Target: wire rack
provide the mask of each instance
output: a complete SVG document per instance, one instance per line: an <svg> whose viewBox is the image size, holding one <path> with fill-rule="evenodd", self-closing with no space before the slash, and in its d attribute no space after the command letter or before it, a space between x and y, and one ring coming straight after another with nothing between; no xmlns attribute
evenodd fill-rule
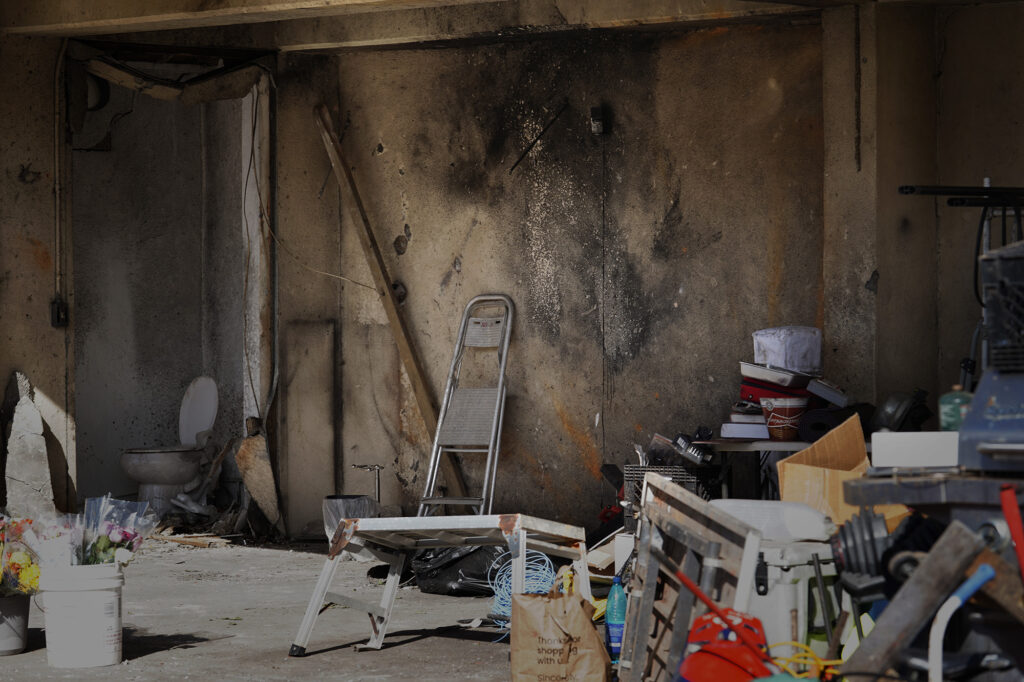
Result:
<svg viewBox="0 0 1024 682"><path fill-rule="evenodd" d="M624 498L635 508L639 507L644 477L648 473L656 473L668 478L673 482L685 488L705 500L710 500L721 496L720 468L707 466L699 467L677 466L658 466L631 464L625 464L624 469Z"/></svg>
<svg viewBox="0 0 1024 682"><path fill-rule="evenodd" d="M704 466L700 467L676 466L661 466L626 464L624 468L624 488L623 493L625 501L630 503L623 519L624 529L628 532L635 532L637 525L637 515L640 504L644 478L647 473L656 473L666 477L691 492L706 500L714 499L721 496L720 467Z"/></svg>

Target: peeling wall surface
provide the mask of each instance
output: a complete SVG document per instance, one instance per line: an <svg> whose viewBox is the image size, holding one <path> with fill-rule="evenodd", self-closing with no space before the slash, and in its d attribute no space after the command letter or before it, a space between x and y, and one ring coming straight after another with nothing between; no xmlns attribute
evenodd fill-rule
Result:
<svg viewBox="0 0 1024 682"><path fill-rule="evenodd" d="M214 438L218 443L242 432L242 271L244 251L241 206L242 172L240 103L190 107L139 96L115 87L109 105L92 115L75 141L73 214L76 270L76 385L79 456L79 495L133 494L137 486L120 470L121 449L169 446L178 444L178 416L182 397L192 379L205 373L217 380L220 403ZM109 147L102 140L110 132Z"/></svg>
<svg viewBox="0 0 1024 682"><path fill-rule="evenodd" d="M602 462L632 462L632 442L646 445L655 431L669 435L719 423L738 394L738 360L752 360L751 331L780 324L822 324L822 57L819 25L734 27L658 36L588 36L447 49L343 53L339 58L342 140L391 275L410 291L403 308L436 395L441 395L462 309L471 296L486 292L508 292L518 306L509 363L509 387L495 511L519 511L589 525L615 493L599 474ZM401 375L382 308L373 291L345 283L342 351L345 365L344 467L358 460L379 461L404 484L400 500L386 487L384 504L409 503L422 493L424 451L430 446ZM345 275L370 282L351 219L346 213L341 242ZM346 475L345 492L369 492L373 478ZM604 109L606 135L591 134L591 106ZM465 462L471 484L479 484L480 466Z"/></svg>

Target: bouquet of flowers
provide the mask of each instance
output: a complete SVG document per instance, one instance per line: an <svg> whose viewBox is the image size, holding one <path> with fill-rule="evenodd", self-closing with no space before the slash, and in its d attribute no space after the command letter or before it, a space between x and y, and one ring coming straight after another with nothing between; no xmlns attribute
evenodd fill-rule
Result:
<svg viewBox="0 0 1024 682"><path fill-rule="evenodd" d="M32 530L24 534L24 544L35 558L35 563L53 567L110 563L128 564L143 541L157 525L159 519L148 511L148 503L117 500L108 495L103 497L86 499L84 514L64 514L37 522Z"/></svg>
<svg viewBox="0 0 1024 682"><path fill-rule="evenodd" d="M38 591L40 570L38 558L31 546L34 540L31 519L16 519L0 516L0 595L4 596L33 594Z"/></svg>
<svg viewBox="0 0 1024 682"><path fill-rule="evenodd" d="M130 561L146 536L154 529L158 522L157 516L147 514L148 502L132 502L114 499L109 494L101 498L87 498L83 520L83 549L81 557L83 564L119 563L126 564Z"/></svg>
<svg viewBox="0 0 1024 682"><path fill-rule="evenodd" d="M38 520L33 529L35 540L34 547L42 565L47 566L52 565L58 567L62 566L77 565L82 563L83 523L81 515L75 514L65 514L45 520Z"/></svg>

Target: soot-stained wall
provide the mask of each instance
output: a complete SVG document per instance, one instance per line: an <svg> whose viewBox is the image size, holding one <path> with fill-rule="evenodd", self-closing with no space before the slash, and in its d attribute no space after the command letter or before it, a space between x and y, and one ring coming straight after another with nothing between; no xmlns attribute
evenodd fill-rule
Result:
<svg viewBox="0 0 1024 682"><path fill-rule="evenodd" d="M633 462L632 444L720 422L738 393L738 360L752 360L751 331L780 324L822 324L822 69L820 25L727 27L678 34L582 36L430 50L356 51L338 56L343 143L391 274L409 289L403 309L436 395L441 395L462 308L471 297L482 292L507 292L518 305L509 364L509 390L494 511L518 511L589 525L614 493L601 479L600 464ZM385 504L408 504L422 493L424 453L430 448L398 366L382 308L372 291L348 284L342 295L343 464L376 460L386 465ZM370 281L349 213L341 226L344 274L364 282ZM346 474L345 493L368 493L372 479ZM591 134L589 110L599 105L605 113L606 135ZM465 462L471 483L479 482L479 466Z"/></svg>
<svg viewBox="0 0 1024 682"><path fill-rule="evenodd" d="M73 160L73 207L75 278L75 382L78 434L78 492L82 498L101 494L132 495L138 487L120 469L120 455L123 448L166 447L178 444L178 415L183 394L193 378L205 374L218 381L219 407L212 441L218 445L242 433L242 318L244 235L242 224L242 180L244 175L242 105L236 101L191 106L157 100L114 87L108 106L90 115L82 132L76 136Z"/></svg>

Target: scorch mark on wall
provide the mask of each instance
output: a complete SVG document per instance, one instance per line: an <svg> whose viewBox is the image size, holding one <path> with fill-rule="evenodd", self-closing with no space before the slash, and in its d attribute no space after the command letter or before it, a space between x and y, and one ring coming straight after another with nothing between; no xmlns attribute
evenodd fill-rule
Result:
<svg viewBox="0 0 1024 682"><path fill-rule="evenodd" d="M602 477L601 471L602 459L593 437L588 433L574 424L571 417L567 412L565 406L558 401L554 400L555 408L563 429L575 446L580 456L581 463L592 477L599 481Z"/></svg>
<svg viewBox="0 0 1024 682"><path fill-rule="evenodd" d="M39 269L45 271L50 270L53 264L51 256L47 246L37 239L31 238L26 238L32 248L32 255L34 262Z"/></svg>

